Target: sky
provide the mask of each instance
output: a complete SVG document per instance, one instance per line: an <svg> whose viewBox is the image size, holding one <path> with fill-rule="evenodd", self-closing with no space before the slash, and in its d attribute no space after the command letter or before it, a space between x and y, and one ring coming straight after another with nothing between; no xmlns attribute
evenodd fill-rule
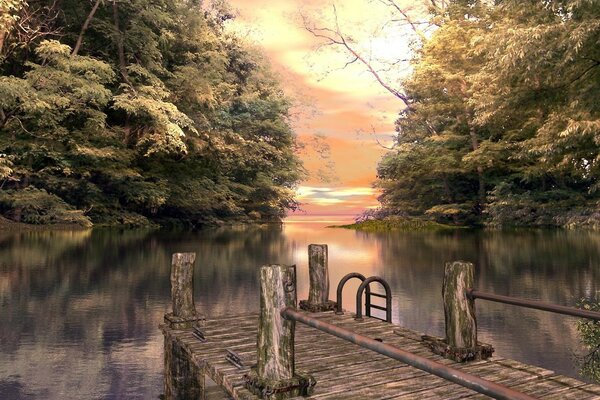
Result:
<svg viewBox="0 0 600 400"><path fill-rule="evenodd" d="M357 215L366 209L377 207L377 190L371 186L376 178L376 165L393 141L394 121L403 104L378 84L362 65L356 62L344 67L352 58L342 51L329 46L319 49L320 40L304 29L301 15L305 15L320 26L333 26L333 6L331 2L315 0L229 0L238 15L229 28L250 42L262 47L273 68L280 76L284 90L294 101L292 123L300 141L306 145L300 155L310 176L300 184L297 193L303 212L299 215ZM390 9L376 0L345 0L336 3L339 24L342 31L350 33L362 53L375 59L395 60L409 58L409 43L397 29L392 35L388 25L374 36L373 31L381 28L382 22L390 20ZM396 88L403 70L394 70L384 77Z"/></svg>

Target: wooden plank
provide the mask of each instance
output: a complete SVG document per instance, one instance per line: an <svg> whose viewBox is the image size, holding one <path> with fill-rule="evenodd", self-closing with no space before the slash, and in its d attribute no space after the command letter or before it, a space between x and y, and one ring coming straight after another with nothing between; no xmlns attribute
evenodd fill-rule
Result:
<svg viewBox="0 0 600 400"><path fill-rule="evenodd" d="M296 324L296 369L312 374L318 381L314 394L306 399L425 399L442 399L446 400L467 399L487 399L487 397L374 352L304 325ZM459 364L433 354L421 340L419 333L374 319L367 318L362 322L356 322L351 314L337 315L328 312L310 314L318 319L329 322L367 336L380 338L386 343L454 367L492 381L506 385L543 399L600 399L600 387L556 374L546 369L525 364L517 361L495 357L487 361ZM190 330L171 330L163 328L167 337L180 343L191 359L198 366L234 399L254 400L259 399L243 387L243 375L257 360L256 344L258 319L256 314L250 315L218 318L207 320L203 329L209 341L203 343L194 338ZM245 368L239 369L225 360L226 349L232 349L244 360Z"/></svg>

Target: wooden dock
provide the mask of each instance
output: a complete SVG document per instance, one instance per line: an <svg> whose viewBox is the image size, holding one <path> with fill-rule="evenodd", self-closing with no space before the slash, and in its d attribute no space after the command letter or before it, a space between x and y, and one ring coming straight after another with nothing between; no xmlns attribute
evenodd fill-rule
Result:
<svg viewBox="0 0 600 400"><path fill-rule="evenodd" d="M296 399L484 399L489 397L330 335L298 323L295 338L296 370L310 374L318 381L311 396ZM309 313L314 317L370 337L380 339L386 343L500 384L541 399L600 399L600 385L588 384L569 377L558 375L549 370L494 356L487 360L458 363L434 354L422 339L420 334L374 318L366 318L361 322L357 322L350 313L336 315L332 312ZM200 379L206 375L221 387L221 394L215 386L206 392L206 399L260 399L244 387L243 375L257 362L257 340L258 314L223 317L206 320L200 325L207 341L202 342L193 335L192 329L172 329L165 325L161 326L165 336L165 342L175 342L186 358L192 362ZM236 353L242 358L243 368L238 368L226 359L228 349Z"/></svg>
<svg viewBox="0 0 600 400"><path fill-rule="evenodd" d="M499 357L492 357L493 346L477 341L477 326L474 299L480 298L600 321L600 313L534 301L507 297L474 290L474 265L460 260L446 263L442 291L446 328L445 339L428 336L391 324L391 289L382 277L366 277L359 273L348 273L338 284L335 302L330 300L327 245L309 245L309 299L297 302L296 266L272 264L260 267L259 313L204 319L194 305L193 280L195 253L177 253L173 255L171 280L173 312L166 314L161 329L164 336L165 400L184 400L263 399L267 400L308 399L484 399L492 397L499 400L572 399L600 399L600 386L557 374L550 370ZM356 294L356 314L341 310L343 288L347 280L355 278L362 281ZM386 295L370 291L371 282L381 284ZM371 317L371 309L385 311L385 320ZM373 305L372 298L385 298L386 306ZM366 310L362 314L363 298Z"/></svg>

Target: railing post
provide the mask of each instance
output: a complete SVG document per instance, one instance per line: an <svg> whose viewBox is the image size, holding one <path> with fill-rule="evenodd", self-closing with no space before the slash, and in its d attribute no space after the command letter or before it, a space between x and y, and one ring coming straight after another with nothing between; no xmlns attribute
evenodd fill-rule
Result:
<svg viewBox="0 0 600 400"><path fill-rule="evenodd" d="M314 385L314 381L311 377L297 374L295 370L294 343L295 321L284 319L279 312L287 307L295 308L297 297L295 283L295 266L271 265L265 265L260 268L260 311L257 342L258 359L257 366L244 376L247 388L255 394L268 399L284 399L307 394L310 388Z"/></svg>
<svg viewBox="0 0 600 400"><path fill-rule="evenodd" d="M164 315L165 326L163 326L164 342L164 364L165 374L164 387L166 400L177 400L203 398L204 382L204 376L202 372L188 357L186 352L176 340L171 331L191 328L203 319L196 311L193 296L193 276L196 253L175 253L172 257L171 280L171 291L173 312Z"/></svg>
<svg viewBox="0 0 600 400"><path fill-rule="evenodd" d="M474 267L472 263L459 261L445 263L442 293L444 308L446 340L441 341L428 338L434 352L459 362L471 360L478 360L490 357L493 351L492 346L478 343L477 338L477 326L475 312L474 300L468 297L467 289L474 287Z"/></svg>
<svg viewBox="0 0 600 400"><path fill-rule="evenodd" d="M308 247L309 271L309 295L308 300L304 300L300 301L300 309L312 312L317 312L330 311L335 309L336 303L329 299L329 289L330 283L328 269L328 246L325 244L310 244Z"/></svg>

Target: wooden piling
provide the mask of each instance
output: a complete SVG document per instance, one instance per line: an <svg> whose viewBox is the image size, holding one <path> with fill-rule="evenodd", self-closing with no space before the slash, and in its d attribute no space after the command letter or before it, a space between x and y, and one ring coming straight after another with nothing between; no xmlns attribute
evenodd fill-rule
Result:
<svg viewBox="0 0 600 400"><path fill-rule="evenodd" d="M446 263L445 267L442 294L443 294L446 339L449 345L458 348L469 348L474 347L477 343L477 327L475 314L474 301L467 297L466 290L474 286L474 268L472 263L458 261Z"/></svg>
<svg viewBox="0 0 600 400"><path fill-rule="evenodd" d="M260 273L260 315L258 331L258 362L257 366L259 376L267 380L279 381L292 378L294 374L294 336L295 322L283 319L278 311L286 307L296 307L296 289L294 285L295 276L293 267L277 265L262 266Z"/></svg>
<svg viewBox="0 0 600 400"><path fill-rule="evenodd" d="M165 315L165 322L175 329L185 329L190 328L204 318L197 313L194 302L194 290L193 285L194 265L196 253L175 253L172 257L171 277L170 278L171 282L172 312Z"/></svg>
<svg viewBox="0 0 600 400"><path fill-rule="evenodd" d="M245 375L246 387L254 393L268 399L279 400L306 394L314 384L310 377L298 374L295 370L294 342L295 322L284 318L280 315L280 311L287 307L296 307L297 294L295 284L295 266L271 265L266 265L260 268L260 315L258 324L257 347L257 366Z"/></svg>
<svg viewBox="0 0 600 400"><path fill-rule="evenodd" d="M309 295L308 300L304 300L300 301L300 308L310 312L320 312L334 310L337 304L329 299L329 289L330 283L328 269L328 246L325 244L310 244L308 247L309 271Z"/></svg>
<svg viewBox="0 0 600 400"><path fill-rule="evenodd" d="M196 312L193 295L193 281L194 265L196 253L175 253L172 257L171 286L173 315L183 318L196 317Z"/></svg>
<svg viewBox="0 0 600 400"><path fill-rule="evenodd" d="M467 296L467 289L474 287L474 267L472 263L459 261L445 263L442 292L444 308L446 341L431 341L436 348L432 348L433 351L446 357L460 362L464 361L484 359L492 355L493 349L490 345L477 343L477 328L474 301Z"/></svg>
<svg viewBox="0 0 600 400"><path fill-rule="evenodd" d="M178 400L203 398L204 386L204 375L200 370L190 359L187 353L175 339L169 335L165 335L164 342L164 363L165 373L164 388L166 400ZM169 328L178 330L189 329L205 320L197 313L194 302L193 280L195 253L176 253L172 255L171 277L172 313L165 314L164 321Z"/></svg>

